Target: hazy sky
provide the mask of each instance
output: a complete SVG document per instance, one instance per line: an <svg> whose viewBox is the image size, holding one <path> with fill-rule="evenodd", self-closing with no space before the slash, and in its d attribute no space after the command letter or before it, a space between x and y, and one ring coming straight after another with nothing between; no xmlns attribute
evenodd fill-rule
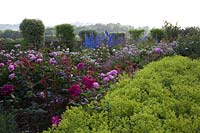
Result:
<svg viewBox="0 0 200 133"><path fill-rule="evenodd" d="M64 23L73 23L77 22L86 23L120 23L126 25L132 25L136 27L141 26L160 27L163 25L163 21L166 20L174 24L177 22L181 27L192 26L200 26L200 0L0 0L0 24L14 24L19 23L25 18L34 18L42 20L46 26L50 25L54 25Z"/></svg>

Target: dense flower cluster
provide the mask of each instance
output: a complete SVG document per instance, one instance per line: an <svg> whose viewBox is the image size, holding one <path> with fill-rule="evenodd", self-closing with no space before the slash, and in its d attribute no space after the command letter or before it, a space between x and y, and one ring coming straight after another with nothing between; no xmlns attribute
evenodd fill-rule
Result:
<svg viewBox="0 0 200 133"><path fill-rule="evenodd" d="M10 64L8 67L8 70L11 71L9 72L14 71L15 67L13 64Z"/></svg>
<svg viewBox="0 0 200 133"><path fill-rule="evenodd" d="M42 58L38 58L36 61L38 63L40 63L44 60Z"/></svg>
<svg viewBox="0 0 200 133"><path fill-rule="evenodd" d="M11 94L14 90L14 86L9 84L5 84L5 86L4 84L2 88L1 86L1 91L0 92L1 96L5 96Z"/></svg>
<svg viewBox="0 0 200 133"><path fill-rule="evenodd" d="M36 60L37 57L33 54L28 54L29 59L33 61Z"/></svg>
<svg viewBox="0 0 200 133"><path fill-rule="evenodd" d="M13 79L15 77L15 73L11 73L9 76L10 79Z"/></svg>
<svg viewBox="0 0 200 133"><path fill-rule="evenodd" d="M98 82L94 82L93 85L94 88L98 89L99 87L99 83Z"/></svg>
<svg viewBox="0 0 200 133"><path fill-rule="evenodd" d="M50 58L49 63L53 65L57 63L56 59L54 58Z"/></svg>
<svg viewBox="0 0 200 133"><path fill-rule="evenodd" d="M155 49L155 53L160 54L162 51L162 49L158 47L156 48Z"/></svg>
<svg viewBox="0 0 200 133"><path fill-rule="evenodd" d="M54 116L51 118L52 126L58 126L58 124L59 124L61 120L59 116Z"/></svg>
<svg viewBox="0 0 200 133"><path fill-rule="evenodd" d="M90 89L94 88L94 85L92 85L96 82L94 78L93 80L93 78L88 76L84 76L82 79L82 82L84 86L86 89Z"/></svg>
<svg viewBox="0 0 200 133"><path fill-rule="evenodd" d="M68 91L70 95L70 96L74 97L79 96L81 92L80 85L76 84L75 84L71 86Z"/></svg>
<svg viewBox="0 0 200 133"><path fill-rule="evenodd" d="M52 52L48 54L50 55L49 56L52 58L53 58L58 55L57 52Z"/></svg>
<svg viewBox="0 0 200 133"><path fill-rule="evenodd" d="M102 79L103 77L103 81L107 82L108 81L115 79L118 74L118 71L116 70L112 70L106 73L107 74L101 73L100 76Z"/></svg>
<svg viewBox="0 0 200 133"><path fill-rule="evenodd" d="M0 63L0 67L4 67L5 66L4 63Z"/></svg>
<svg viewBox="0 0 200 133"><path fill-rule="evenodd" d="M84 69L85 64L82 62L77 65L77 69L80 70Z"/></svg>
<svg viewBox="0 0 200 133"><path fill-rule="evenodd" d="M2 73L0 76L1 84L7 84L0 88L1 92L1 101L5 102L8 98L9 104L5 104L6 108L10 108L10 110L18 110L18 108L27 109L20 113L20 117L26 118L27 113L32 122L39 114L45 117L44 120L46 124L45 128L49 126L50 116L59 115L66 109L66 106L80 105L87 104L93 101L93 100L98 102L107 92L112 84L118 80L117 76L123 72L132 73L137 70L137 63L149 61L151 56L154 60L165 54L168 49L160 45L152 47L148 49L140 49L133 45L124 45L123 47L115 48L113 50L106 46L95 49L87 49L80 52L68 52L65 50L61 50L50 52L50 49L41 49L40 52L35 50L25 50L27 51L13 50L9 51L5 50L0 50L0 68ZM52 117L52 125L57 125L59 122L59 117ZM35 123L29 123L26 125L21 125L23 128L32 125L42 123L41 119ZM44 129L42 126L38 128ZM21 120L19 123L23 123Z"/></svg>

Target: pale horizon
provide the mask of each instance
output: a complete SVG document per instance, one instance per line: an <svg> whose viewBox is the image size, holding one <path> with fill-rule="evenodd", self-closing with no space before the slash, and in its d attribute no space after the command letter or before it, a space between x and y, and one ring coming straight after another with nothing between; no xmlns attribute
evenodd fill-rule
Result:
<svg viewBox="0 0 200 133"><path fill-rule="evenodd" d="M0 24L20 24L24 18L34 19L38 19L42 20L45 26L52 26L64 23L73 23L92 24L101 23L105 24L112 23L119 23L122 25L130 25L136 27L142 27L147 26L152 28L155 27L159 28L163 26L165 20L173 24L178 23L179 26L184 27L196 26L200 26L200 17L197 15L200 11L199 7L200 3L198 0L135 0L100 0L102 1L94 0L50 0L46 1L38 0L1 0L1 6L0 10L1 14Z"/></svg>

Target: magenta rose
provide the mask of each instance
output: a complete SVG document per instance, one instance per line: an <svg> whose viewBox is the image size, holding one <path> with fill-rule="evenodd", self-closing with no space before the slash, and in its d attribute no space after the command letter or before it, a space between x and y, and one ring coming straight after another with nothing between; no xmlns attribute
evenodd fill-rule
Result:
<svg viewBox="0 0 200 133"><path fill-rule="evenodd" d="M85 64L81 62L81 64L80 62L77 66L77 70L78 69L80 70L84 68Z"/></svg>
<svg viewBox="0 0 200 133"><path fill-rule="evenodd" d="M70 95L70 96L75 97L79 95L80 95L81 91L80 86L77 84L75 84L71 86L68 91Z"/></svg>
<svg viewBox="0 0 200 133"><path fill-rule="evenodd" d="M94 87L93 84L95 81L96 80L91 77L85 76L82 78L82 82L86 88L87 89L92 89Z"/></svg>
<svg viewBox="0 0 200 133"><path fill-rule="evenodd" d="M51 118L52 126L58 126L58 124L59 124L61 120L59 116L54 116Z"/></svg>
<svg viewBox="0 0 200 133"><path fill-rule="evenodd" d="M5 84L5 86L4 84L2 88L1 86L0 94L3 96L5 96L11 94L14 90L14 86L9 84Z"/></svg>

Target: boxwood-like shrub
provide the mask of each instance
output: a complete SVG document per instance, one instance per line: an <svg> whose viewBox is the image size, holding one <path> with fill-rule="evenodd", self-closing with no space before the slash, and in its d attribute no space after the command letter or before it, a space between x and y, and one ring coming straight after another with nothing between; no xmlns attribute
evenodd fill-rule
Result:
<svg viewBox="0 0 200 133"><path fill-rule="evenodd" d="M192 60L188 58L179 56L167 57L160 61L151 63L146 66L135 75L134 80L125 75L121 77L121 81L113 86L113 88L99 104L95 103L86 106L69 108L62 116L62 120L58 127L54 127L44 132L63 133L67 132L72 133L80 132L87 133L91 132L106 133L115 133L119 132L123 133L134 132L146 133L151 132L198 132L200 125L200 60Z"/></svg>

